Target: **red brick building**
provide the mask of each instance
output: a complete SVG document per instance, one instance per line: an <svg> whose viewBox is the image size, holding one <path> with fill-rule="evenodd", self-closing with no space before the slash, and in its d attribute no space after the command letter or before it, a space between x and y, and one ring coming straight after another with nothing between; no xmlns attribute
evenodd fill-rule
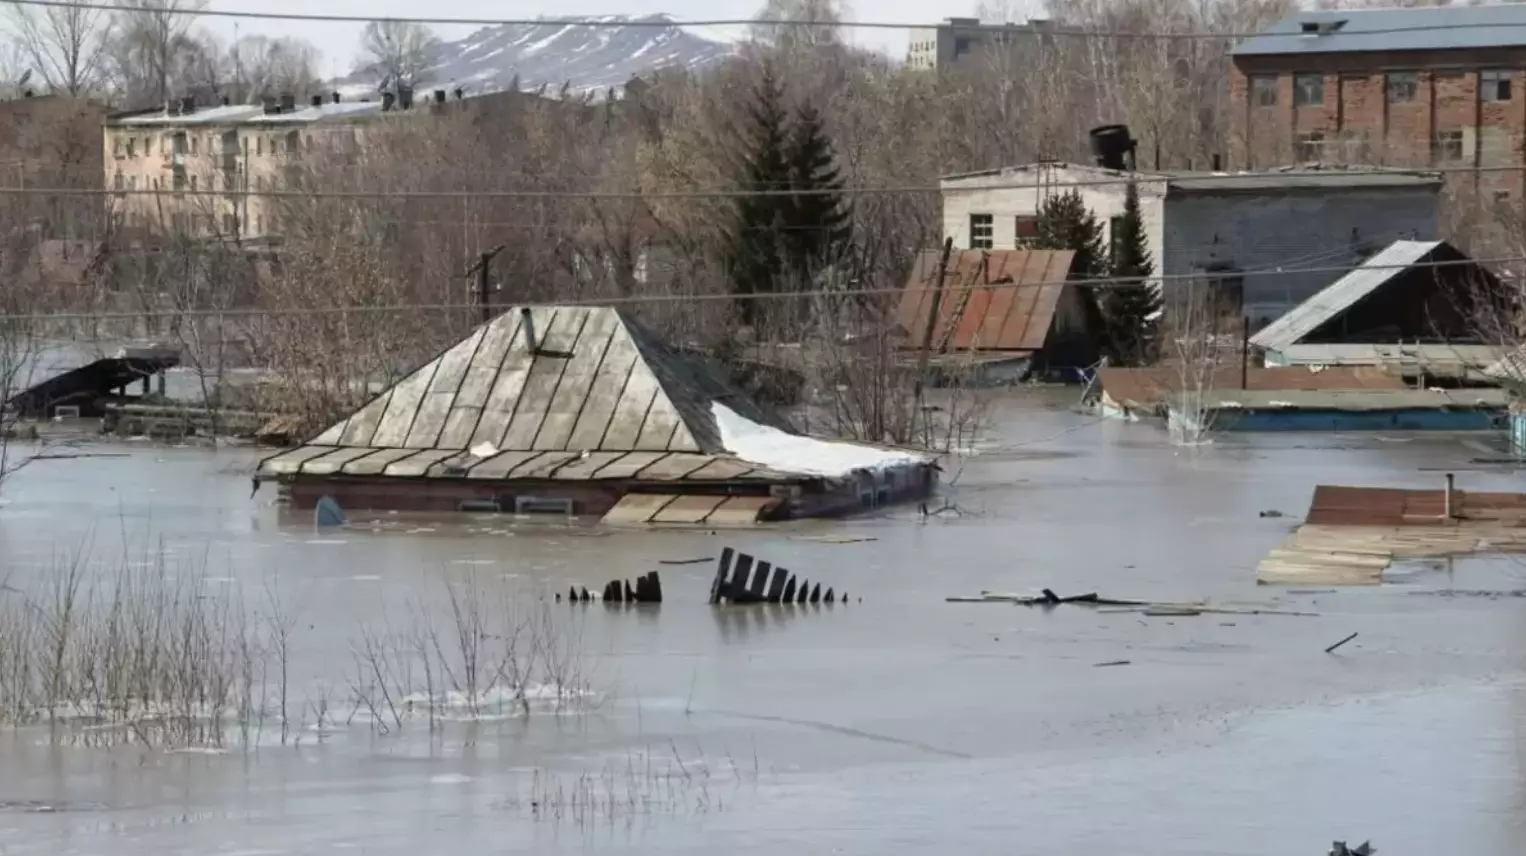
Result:
<svg viewBox="0 0 1526 856"><path fill-rule="evenodd" d="M1523 190L1523 157L1526 123L1526 5L1481 6L1296 12L1258 35L1245 39L1233 50L1231 167L1245 169L1316 160L1404 166L1480 167L1462 178L1496 199L1520 200Z"/></svg>

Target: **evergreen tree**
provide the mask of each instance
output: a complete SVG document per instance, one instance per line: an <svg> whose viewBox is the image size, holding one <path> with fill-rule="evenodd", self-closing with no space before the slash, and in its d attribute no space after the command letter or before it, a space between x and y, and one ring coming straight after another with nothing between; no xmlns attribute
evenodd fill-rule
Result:
<svg viewBox="0 0 1526 856"><path fill-rule="evenodd" d="M786 195L743 195L736 196L734 220L727 250L728 270L742 323L752 326L758 318L760 306L749 295L771 293L779 288L786 260L785 227L789 220L791 198ZM792 185L791 166L788 159L789 141L783 91L771 67L765 64L743 123L743 158L739 168L741 189L748 191L787 191Z"/></svg>
<svg viewBox="0 0 1526 856"><path fill-rule="evenodd" d="M1035 249L1071 250L1075 253L1070 272L1070 278L1079 280L1099 278L1106 275L1108 270L1104 253L1103 229L1096 217L1086 206L1079 193L1073 189L1063 194L1053 195L1045 199L1038 212L1037 235L1026 242L1026 246Z"/></svg>
<svg viewBox="0 0 1526 856"><path fill-rule="evenodd" d="M843 197L843 182L835 164L834 150L819 113L807 104L797 111L787 153L792 189L812 191L791 197L787 213L786 232L790 270L796 287L807 288L822 270L839 262L843 257L852 236L851 212Z"/></svg>
<svg viewBox="0 0 1526 856"><path fill-rule="evenodd" d="M1106 290L1103 305L1114 360L1125 365L1147 363L1153 359L1156 340L1158 313L1162 305L1159 294L1149 283L1141 281L1136 284L1116 284ZM1112 236L1111 276L1121 279L1147 279L1155 273L1152 256L1148 250L1137 185L1130 181L1126 190L1124 213L1115 223L1119 233Z"/></svg>

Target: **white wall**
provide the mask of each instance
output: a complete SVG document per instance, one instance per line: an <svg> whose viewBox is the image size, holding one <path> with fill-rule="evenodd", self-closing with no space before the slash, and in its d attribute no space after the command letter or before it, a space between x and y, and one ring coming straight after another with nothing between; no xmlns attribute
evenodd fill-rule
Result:
<svg viewBox="0 0 1526 856"><path fill-rule="evenodd" d="M1003 169L1001 173L943 180L943 238L953 238L955 248L970 249L970 215L975 214L992 214L994 223L993 249L1013 249L1016 245L1016 217L1035 216L1046 196L1075 189L1104 227L1104 244L1111 240L1109 219L1123 213L1126 184L1085 184L1119 178L1127 175L1106 170L1062 164L1044 164ZM1162 250L1163 182L1141 173L1139 185L1143 218L1150 249L1159 266ZM1015 189L1008 185L1025 185Z"/></svg>

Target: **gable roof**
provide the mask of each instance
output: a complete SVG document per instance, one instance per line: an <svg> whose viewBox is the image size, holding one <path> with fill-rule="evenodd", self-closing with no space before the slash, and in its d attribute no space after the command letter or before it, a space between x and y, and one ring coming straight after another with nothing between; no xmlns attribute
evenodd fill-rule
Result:
<svg viewBox="0 0 1526 856"><path fill-rule="evenodd" d="M1417 241L1401 240L1393 243L1272 323L1251 338L1251 344L1264 349L1274 350L1293 345L1379 289L1410 267L1428 259L1439 252L1460 258L1461 254L1443 241Z"/></svg>
<svg viewBox="0 0 1526 856"><path fill-rule="evenodd" d="M1070 250L961 250L953 252L943 279L943 293L938 299L931 345L936 348L1026 351L1042 350L1048 336L1074 255ZM941 251L922 251L898 306L897 320L909 336L908 347L919 348L928 342L927 327L935 297Z"/></svg>
<svg viewBox="0 0 1526 856"><path fill-rule="evenodd" d="M497 451L640 451L715 454L725 452L710 405L717 401L754 422L783 428L779 418L759 406L704 359L670 351L626 313L610 307L514 306L311 441L311 445L359 448L466 450L488 445ZM530 346L531 331L538 345Z"/></svg>
<svg viewBox="0 0 1526 856"><path fill-rule="evenodd" d="M1244 40L1231 51L1233 56L1288 55L1356 52L1452 50L1526 46L1526 3L1488 5L1294 12L1260 33Z"/></svg>

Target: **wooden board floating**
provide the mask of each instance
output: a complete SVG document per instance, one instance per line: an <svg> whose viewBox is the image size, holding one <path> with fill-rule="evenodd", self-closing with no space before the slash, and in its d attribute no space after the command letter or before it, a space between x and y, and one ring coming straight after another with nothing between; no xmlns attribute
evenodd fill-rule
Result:
<svg viewBox="0 0 1526 856"><path fill-rule="evenodd" d="M716 572L710 591L709 600L710 605L731 604L811 604L847 602L847 592L840 596L830 587L823 593L820 583L813 584L784 568L726 546L717 561Z"/></svg>

